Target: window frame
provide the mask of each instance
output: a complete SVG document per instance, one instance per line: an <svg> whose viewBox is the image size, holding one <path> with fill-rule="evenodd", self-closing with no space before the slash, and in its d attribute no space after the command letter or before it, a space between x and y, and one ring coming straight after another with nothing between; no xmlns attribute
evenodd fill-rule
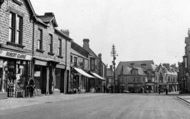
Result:
<svg viewBox="0 0 190 119"><path fill-rule="evenodd" d="M51 34L49 34L49 50L48 54L50 55L54 55L53 50L53 35Z"/></svg>
<svg viewBox="0 0 190 119"><path fill-rule="evenodd" d="M74 57L74 63L73 61L75 67L76 66L77 68L78 64L78 60L77 62L78 58L76 57Z"/></svg>
<svg viewBox="0 0 190 119"><path fill-rule="evenodd" d="M62 57L62 39L60 37L58 40L59 44L58 51L58 56L61 57Z"/></svg>
<svg viewBox="0 0 190 119"><path fill-rule="evenodd" d="M37 45L37 49L43 51L43 30L39 28L38 30L39 36L38 34Z"/></svg>
<svg viewBox="0 0 190 119"><path fill-rule="evenodd" d="M10 10L9 15L9 36L8 40L7 45L12 45L12 46L24 48L23 43L23 21L24 23L23 19L23 15L19 14L20 13L15 12L12 10Z"/></svg>

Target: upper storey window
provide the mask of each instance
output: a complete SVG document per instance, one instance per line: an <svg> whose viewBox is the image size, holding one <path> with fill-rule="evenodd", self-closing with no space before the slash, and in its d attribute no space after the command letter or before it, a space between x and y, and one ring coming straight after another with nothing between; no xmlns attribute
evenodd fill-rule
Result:
<svg viewBox="0 0 190 119"><path fill-rule="evenodd" d="M9 18L9 41L10 43L22 45L22 44L23 36L22 38L23 32L23 17L18 15L18 14L11 12L10 11Z"/></svg>

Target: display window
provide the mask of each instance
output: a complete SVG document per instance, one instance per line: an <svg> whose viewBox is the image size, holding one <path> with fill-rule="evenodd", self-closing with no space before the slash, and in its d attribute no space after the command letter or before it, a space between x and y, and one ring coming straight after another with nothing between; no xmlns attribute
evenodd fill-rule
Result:
<svg viewBox="0 0 190 119"><path fill-rule="evenodd" d="M9 59L1 59L0 62L0 92L6 92L8 87L8 86L12 85L14 86L14 90L16 90L16 88L23 89L24 91L24 89L27 84L28 72L27 70L28 66L28 62L26 61L17 60Z"/></svg>

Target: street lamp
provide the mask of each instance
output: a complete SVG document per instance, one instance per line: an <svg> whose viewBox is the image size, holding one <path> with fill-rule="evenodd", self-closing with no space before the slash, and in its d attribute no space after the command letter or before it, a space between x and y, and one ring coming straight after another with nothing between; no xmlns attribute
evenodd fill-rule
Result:
<svg viewBox="0 0 190 119"><path fill-rule="evenodd" d="M118 56L116 52L115 45L113 45L112 48L111 54L113 58L112 65L113 63L113 79L114 83L113 90L114 94L116 92L116 88L115 75L115 68L116 62L115 64L116 56Z"/></svg>

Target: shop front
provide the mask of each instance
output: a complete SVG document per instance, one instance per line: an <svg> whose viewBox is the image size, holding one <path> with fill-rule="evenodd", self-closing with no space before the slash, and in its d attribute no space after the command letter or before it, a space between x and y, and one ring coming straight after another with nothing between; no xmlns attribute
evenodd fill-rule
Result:
<svg viewBox="0 0 190 119"><path fill-rule="evenodd" d="M51 94L55 91L54 90L56 83L56 77L55 72L56 74L56 68L57 62L53 61L54 60L48 59L43 60L40 58L34 58L34 74L35 90L37 92L34 92L38 95L43 94Z"/></svg>
<svg viewBox="0 0 190 119"><path fill-rule="evenodd" d="M94 77L83 70L79 68L74 67L73 69L72 67L71 74L71 82L70 82L72 87L72 91L73 93L82 92L89 92L89 80L93 79Z"/></svg>
<svg viewBox="0 0 190 119"><path fill-rule="evenodd" d="M27 92L27 87L30 76L30 62L32 57L23 53L19 53L11 51L1 50L0 51L0 93L3 94L7 94L8 97L15 97L20 96L25 97ZM1 94L0 97L1 99Z"/></svg>
<svg viewBox="0 0 190 119"><path fill-rule="evenodd" d="M65 70L65 65L61 64L57 64L56 67L55 72L56 80L54 86L55 84L55 87L54 92L57 93L55 92L60 93L64 93L64 85L65 81L64 83L65 75L64 77L65 73L64 74Z"/></svg>
<svg viewBox="0 0 190 119"><path fill-rule="evenodd" d="M36 95L46 94L46 90L47 76L47 67L48 69L47 65L47 61L44 61L36 59L34 61L34 79L36 91Z"/></svg>
<svg viewBox="0 0 190 119"><path fill-rule="evenodd" d="M104 92L105 79L101 76L94 72L90 72L92 75L93 76L95 77L94 83L94 87L96 92ZM93 81L92 80L92 82L93 82Z"/></svg>
<svg viewBox="0 0 190 119"><path fill-rule="evenodd" d="M155 87L155 83L151 82L147 82L145 88L146 92L148 93L152 93L156 91Z"/></svg>

